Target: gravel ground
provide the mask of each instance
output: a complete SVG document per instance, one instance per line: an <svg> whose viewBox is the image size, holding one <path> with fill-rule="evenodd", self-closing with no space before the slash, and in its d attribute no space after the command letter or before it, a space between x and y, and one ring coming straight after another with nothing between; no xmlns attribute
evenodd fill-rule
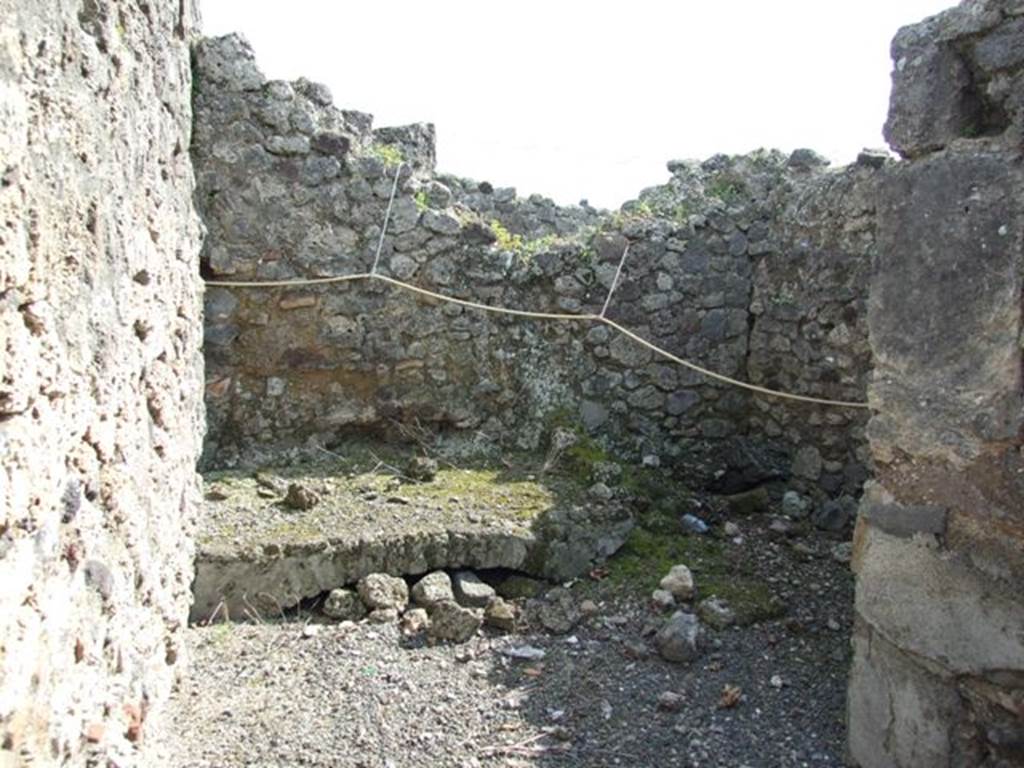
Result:
<svg viewBox="0 0 1024 768"><path fill-rule="evenodd" d="M708 633L708 651L692 665L669 664L658 657L648 636L659 620L644 590L605 581L583 581L572 588L578 599L593 599L599 610L563 636L527 628L509 636L486 630L464 645L428 647L420 638L403 638L395 625L327 623L309 610L277 623L219 625L189 629L192 657L189 674L173 698L163 732L150 734L150 764L184 768L250 766L345 766L371 768L510 766L842 766L845 687L850 654L852 583L847 566L832 557L834 542L813 531L796 538L777 537L760 521L741 521L742 540L725 542L732 552L787 605L779 619ZM503 651L525 644L545 651L543 660L526 661L509 658ZM675 712L658 705L666 691L678 694ZM740 689L734 706L723 706L726 686Z"/></svg>

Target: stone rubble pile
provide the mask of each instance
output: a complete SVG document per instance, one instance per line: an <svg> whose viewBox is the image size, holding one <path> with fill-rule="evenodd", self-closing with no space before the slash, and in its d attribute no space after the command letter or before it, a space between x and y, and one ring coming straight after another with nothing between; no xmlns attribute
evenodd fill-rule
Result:
<svg viewBox="0 0 1024 768"><path fill-rule="evenodd" d="M544 587L540 582L527 598L521 584L529 579L519 574L505 575L493 586L471 571L462 570L452 573L433 571L413 580L411 588L405 578L379 573L368 574L353 587L339 587L327 593L320 608L325 617L344 622L398 623L404 637L425 636L428 642L467 643L484 625L503 634L530 627L555 635L568 635L580 622L595 617L600 609L590 600L578 601L572 590L564 586ZM651 600L657 615L673 609L670 618L652 617L645 632L659 655L668 662L687 663L700 657L707 645L705 627L720 631L736 624L736 614L724 599L712 595L697 602L698 591L690 568L678 563L666 574ZM507 650L507 655L522 659L543 658L543 652L525 648ZM646 645L638 644L629 652L644 658L650 653ZM508 599L499 596L499 592L518 595Z"/></svg>

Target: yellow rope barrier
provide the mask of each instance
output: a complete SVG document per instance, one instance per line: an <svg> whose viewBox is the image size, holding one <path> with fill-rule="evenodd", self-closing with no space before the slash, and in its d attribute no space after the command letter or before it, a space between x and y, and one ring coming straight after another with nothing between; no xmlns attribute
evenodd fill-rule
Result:
<svg viewBox="0 0 1024 768"><path fill-rule="evenodd" d="M436 300L478 310L534 319L581 322L585 321L603 323L664 358L695 371L709 378L764 395L828 406L865 409L869 407L867 403L820 398L771 389L723 375L682 358L647 340L616 322L598 314L586 313L552 313L513 309L461 299L429 290L381 274L360 273L349 275L320 278L271 281L206 281L209 286L246 288L259 287L296 287L362 280L378 280L404 290Z"/></svg>
<svg viewBox="0 0 1024 768"><path fill-rule="evenodd" d="M585 321L603 323L666 359L695 371L709 378L763 395L834 407L866 409L870 406L863 402L836 400L803 395L767 388L720 374L684 359L648 341L632 331L609 319L605 315L618 282L629 248L625 249L601 313L551 313L522 310L490 305L458 298L429 290L377 273L383 243L403 163L398 165L386 213L371 272L316 278L301 278L271 281L238 281L226 280L206 281L208 285L241 288L297 287L374 279L428 298L486 312L536 319L575 322Z"/></svg>

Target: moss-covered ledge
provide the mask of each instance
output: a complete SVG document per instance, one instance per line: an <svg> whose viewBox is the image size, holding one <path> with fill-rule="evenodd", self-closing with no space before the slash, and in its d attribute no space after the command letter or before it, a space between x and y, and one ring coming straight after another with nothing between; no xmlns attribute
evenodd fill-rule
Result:
<svg viewBox="0 0 1024 768"><path fill-rule="evenodd" d="M561 581L578 575L619 548L634 524L628 506L621 500L594 497L578 477L543 472L537 456L466 459L440 465L432 480L421 482L402 475L414 452L392 446L348 446L345 455L296 466L210 473L206 478L204 507L199 535L192 619L199 621L223 612L232 617L271 615L330 589L350 583L373 571L409 576L440 568L513 568L537 577ZM291 485L316 502L305 509L296 509L284 502Z"/></svg>

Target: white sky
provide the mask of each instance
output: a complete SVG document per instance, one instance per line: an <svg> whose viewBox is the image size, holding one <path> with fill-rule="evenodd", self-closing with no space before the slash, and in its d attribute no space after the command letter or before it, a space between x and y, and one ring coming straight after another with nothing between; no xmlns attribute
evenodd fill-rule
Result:
<svg viewBox="0 0 1024 768"><path fill-rule="evenodd" d="M358 0L200 0L205 35L241 31L254 46L263 73L276 80L304 77L328 84L337 106L374 113L376 126L425 121L437 124L439 170L549 196L564 204L587 198L592 204L614 208L646 187L666 181L665 161L747 151L760 147L810 147L840 163L851 161L863 146L881 146L889 87L889 42L897 29L953 5L955 0L638 0L617 3L569 0L515 0L499 3L482 0Z"/></svg>

